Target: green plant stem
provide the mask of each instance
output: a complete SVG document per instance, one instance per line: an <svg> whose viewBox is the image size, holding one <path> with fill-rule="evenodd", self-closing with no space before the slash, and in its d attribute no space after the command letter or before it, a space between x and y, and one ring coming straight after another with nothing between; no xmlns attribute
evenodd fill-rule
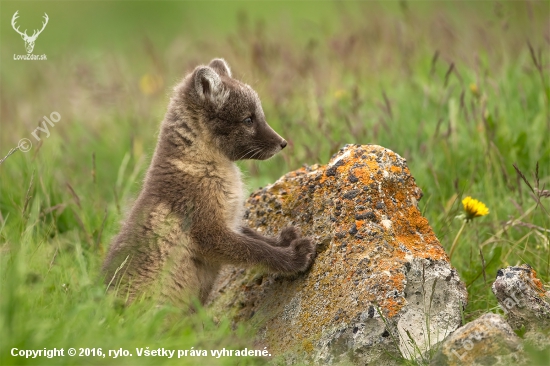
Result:
<svg viewBox="0 0 550 366"><path fill-rule="evenodd" d="M468 220L464 220L462 225L457 234L452 244L449 256L449 260L453 259L452 258L452 256L456 248L456 246L458 242L458 240L462 233L466 225L467 221Z"/></svg>

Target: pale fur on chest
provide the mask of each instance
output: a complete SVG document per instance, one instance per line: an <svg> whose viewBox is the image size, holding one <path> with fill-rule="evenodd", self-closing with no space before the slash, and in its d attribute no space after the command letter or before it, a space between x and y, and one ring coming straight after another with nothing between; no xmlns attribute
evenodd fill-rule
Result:
<svg viewBox="0 0 550 366"><path fill-rule="evenodd" d="M211 194L215 195L222 215L227 226L233 230L238 231L242 221L244 207L243 196L244 195L241 174L241 172L234 162L219 167L217 174L221 181L222 189L213 190Z"/></svg>
<svg viewBox="0 0 550 366"><path fill-rule="evenodd" d="M213 164L205 164L198 162L191 162L186 163L180 160L172 160L171 163L181 171L196 177L201 177L201 185L203 189L202 193L209 196L204 198L215 202L220 216L224 218L226 226L237 232L241 225L244 209L244 189L241 176L241 172L235 163L228 161L220 161Z"/></svg>

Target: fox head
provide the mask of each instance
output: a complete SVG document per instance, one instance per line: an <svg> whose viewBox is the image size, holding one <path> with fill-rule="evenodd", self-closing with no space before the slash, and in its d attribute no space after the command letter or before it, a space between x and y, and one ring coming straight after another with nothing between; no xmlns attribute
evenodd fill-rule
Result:
<svg viewBox="0 0 550 366"><path fill-rule="evenodd" d="M206 144L216 149L232 161L247 159L265 160L280 152L288 143L268 125L257 93L248 85L233 78L228 64L222 59L213 59L208 66L198 66L192 73L188 75L180 85L175 88L167 118L175 128L181 127L181 137L188 140L181 142L188 145L196 143ZM175 136L174 141L179 140Z"/></svg>

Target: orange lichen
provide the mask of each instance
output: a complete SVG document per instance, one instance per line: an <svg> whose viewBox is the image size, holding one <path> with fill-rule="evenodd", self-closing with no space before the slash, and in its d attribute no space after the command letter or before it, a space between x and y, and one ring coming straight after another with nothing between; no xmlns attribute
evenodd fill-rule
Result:
<svg viewBox="0 0 550 366"><path fill-rule="evenodd" d="M399 311L402 308L403 304L399 302L392 298L388 298L381 301L380 306L387 311L387 316L391 318L395 316Z"/></svg>
<svg viewBox="0 0 550 366"><path fill-rule="evenodd" d="M390 166L390 171L393 173L399 174L402 173L402 168L397 166Z"/></svg>
<svg viewBox="0 0 550 366"><path fill-rule="evenodd" d="M530 272L530 277L531 281L535 287L535 290L538 292L539 296L543 297L543 299L546 295L546 291L541 280L539 279L538 279L536 271L532 268Z"/></svg>
<svg viewBox="0 0 550 366"><path fill-rule="evenodd" d="M435 235L431 229L426 219L422 217L419 211L415 206L411 206L406 210L407 214L407 221L401 221L401 224L395 226L395 239L403 245L417 256L424 258L430 258L434 260L448 260L447 255L439 243ZM416 234L417 232L422 234L422 238Z"/></svg>
<svg viewBox="0 0 550 366"><path fill-rule="evenodd" d="M355 176L359 179L362 184L367 185L373 182L373 181L370 176L372 172L371 168L363 167L359 167L355 169L354 168L353 172Z"/></svg>
<svg viewBox="0 0 550 366"><path fill-rule="evenodd" d="M308 340L304 340L302 343L302 345L303 349L307 352L312 352L314 348L312 342Z"/></svg>

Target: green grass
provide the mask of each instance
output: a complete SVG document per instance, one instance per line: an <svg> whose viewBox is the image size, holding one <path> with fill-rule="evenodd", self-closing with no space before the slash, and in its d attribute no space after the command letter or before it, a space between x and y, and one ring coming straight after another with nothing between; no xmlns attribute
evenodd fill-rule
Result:
<svg viewBox="0 0 550 366"><path fill-rule="evenodd" d="M70 358L25 360L9 356L11 348L29 349L83 347L109 349L148 347L211 349L253 347L244 330L231 331L226 319L215 325L206 315L189 317L172 308L158 308L145 300L126 309L103 290L99 269L110 241L139 187L150 158L172 86L196 65L224 56L237 76L253 86L261 97L268 122L291 143L283 153L267 162L242 162L250 191L304 164L325 163L344 143L379 144L405 157L424 196L419 205L443 245L448 251L462 222L453 218L461 213L461 199L469 194L487 204L491 214L473 221L461 235L452 262L468 287L469 303L464 316L469 321L498 306L489 288L498 268L528 262L545 282L550 281L550 198L538 199L513 168L514 163L534 188L550 189L550 98L548 24L549 2L402 2L398 3L350 2L253 3L137 2L2 2L0 30L0 156L6 155L24 137L34 144L28 153L17 151L0 165L0 364L32 364L135 363L137 359ZM40 24L42 13L47 12L51 21L36 42L34 53L48 55L48 62L13 61L13 54L24 54L23 42L7 20L19 9L22 30ZM30 135L40 121L55 110L62 118L39 143ZM139 86L144 75L160 76L162 84L149 95ZM220 358L221 363L259 363L259 359ZM141 364L183 362L164 359L140 358Z"/></svg>

